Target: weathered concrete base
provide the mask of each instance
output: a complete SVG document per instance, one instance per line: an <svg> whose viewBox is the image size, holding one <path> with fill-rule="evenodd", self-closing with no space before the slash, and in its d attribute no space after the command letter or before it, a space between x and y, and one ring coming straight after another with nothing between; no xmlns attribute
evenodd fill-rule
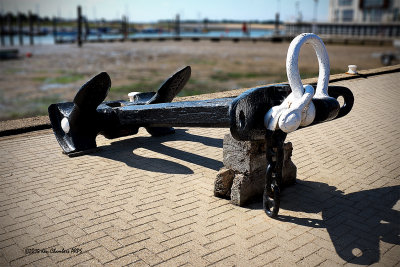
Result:
<svg viewBox="0 0 400 267"><path fill-rule="evenodd" d="M296 183L297 169L296 165L292 162L291 158L293 149L293 146L291 142L289 142L284 144L284 159L282 171L282 183L283 187L292 185Z"/></svg>
<svg viewBox="0 0 400 267"><path fill-rule="evenodd" d="M231 203L235 205L241 206L245 205L248 201L262 195L265 187L265 173L267 164L265 146L265 141L257 141L253 142L247 141L237 141L229 134L224 136L223 149L223 159L224 167L218 173L215 182L214 195L221 198L230 199ZM282 178L282 186L288 186L295 183L296 179L297 168L291 160L292 150L292 143L284 143L284 160Z"/></svg>
<svg viewBox="0 0 400 267"><path fill-rule="evenodd" d="M233 170L224 168L221 168L217 175L215 182L214 193L215 196L222 198L228 199L230 198L231 190L232 185L235 174Z"/></svg>
<svg viewBox="0 0 400 267"><path fill-rule="evenodd" d="M235 205L242 206L251 200L259 196L262 196L264 190L265 182L265 170L259 169L251 174L247 173L236 173L233 182L231 189L230 202Z"/></svg>

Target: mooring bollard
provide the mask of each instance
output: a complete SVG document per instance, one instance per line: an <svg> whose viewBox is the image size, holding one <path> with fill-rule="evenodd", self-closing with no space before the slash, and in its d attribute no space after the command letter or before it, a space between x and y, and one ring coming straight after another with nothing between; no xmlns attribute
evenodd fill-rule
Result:
<svg viewBox="0 0 400 267"><path fill-rule="evenodd" d="M283 162L284 158L283 146L287 133L295 130L299 127L309 126L344 116L350 112L354 101L352 93L348 88L339 86L328 86L329 76L329 60L322 42L315 34L304 34L294 39L289 49L287 65L289 84L282 84L256 87L247 91L235 98L225 98L199 101L171 102L176 95L181 91L191 76L191 68L188 66L179 71L164 82L156 93L136 93L131 95L131 101L113 101L103 102L111 86L111 80L107 73L101 73L82 86L72 102L53 104L49 106L49 115L53 130L59 144L67 155L74 156L96 148L96 135L101 134L108 138L114 138L136 134L141 126L154 136L170 134L174 132L173 127L229 127L232 136L238 141L257 141L264 140L266 144L267 170L263 204L267 214L272 217L278 215ZM315 47L320 64L320 73L315 96L313 86L307 85L303 87L298 73L297 60L300 47L305 41L310 41ZM344 105L340 107L336 99L340 96L344 97Z"/></svg>

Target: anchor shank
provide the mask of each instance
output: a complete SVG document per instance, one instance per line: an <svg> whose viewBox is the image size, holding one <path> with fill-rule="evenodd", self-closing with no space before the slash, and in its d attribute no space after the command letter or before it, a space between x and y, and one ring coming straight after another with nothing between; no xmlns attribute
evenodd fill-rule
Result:
<svg viewBox="0 0 400 267"><path fill-rule="evenodd" d="M221 99L165 103L146 105L128 105L115 109L118 118L121 125L125 126L148 127L211 127L215 128L222 127L229 127L230 123L229 111L229 107L232 102L233 98L225 98Z"/></svg>

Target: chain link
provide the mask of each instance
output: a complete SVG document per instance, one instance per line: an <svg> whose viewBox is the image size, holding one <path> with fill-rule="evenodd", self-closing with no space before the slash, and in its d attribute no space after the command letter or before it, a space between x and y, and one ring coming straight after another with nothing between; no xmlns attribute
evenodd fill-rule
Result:
<svg viewBox="0 0 400 267"><path fill-rule="evenodd" d="M268 216L272 217L276 217L278 213L279 209L280 201L280 188L282 181L282 172L284 156L283 145L284 145L284 141L287 135L286 133L280 130L273 131L267 130L266 135L266 157L267 161L266 178L263 199L263 205L264 209Z"/></svg>

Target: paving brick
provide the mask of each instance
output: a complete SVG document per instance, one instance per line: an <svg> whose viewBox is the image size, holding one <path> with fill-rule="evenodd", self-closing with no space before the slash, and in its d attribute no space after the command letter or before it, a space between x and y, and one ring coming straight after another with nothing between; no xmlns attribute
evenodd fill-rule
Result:
<svg viewBox="0 0 400 267"><path fill-rule="evenodd" d="M289 259L286 257L282 257L275 259L275 260L267 265L276 267L280 266L282 267L291 266L296 266L296 264L293 260ZM265 266L265 264L259 263L261 264L257 264L257 266ZM247 265L242 265L245 266Z"/></svg>
<svg viewBox="0 0 400 267"><path fill-rule="evenodd" d="M101 238L107 235L102 231L98 231L93 233L92 233L75 239L77 243L82 244L92 241L96 241Z"/></svg>
<svg viewBox="0 0 400 267"><path fill-rule="evenodd" d="M78 266L87 267L92 267L90 266L98 267L103 266L105 265L101 263L101 262L96 259L92 259L85 261L81 263L80 262Z"/></svg>
<svg viewBox="0 0 400 267"><path fill-rule="evenodd" d="M153 266L161 263L162 261L163 263L163 259L161 258L156 254L148 249L144 248L135 253L136 257L137 256L143 261L151 266Z"/></svg>
<svg viewBox="0 0 400 267"><path fill-rule="evenodd" d="M14 266L20 266L29 265L38 261L42 259L47 257L47 255L43 253L39 253L35 254L25 255L25 256L12 261L11 260L11 265Z"/></svg>
<svg viewBox="0 0 400 267"><path fill-rule="evenodd" d="M134 266L145 267L149 267L152 265L150 265L145 262L141 260L139 260L130 265L128 266Z"/></svg>
<svg viewBox="0 0 400 267"><path fill-rule="evenodd" d="M183 245L180 246L177 246L169 249L160 253L158 253L158 256L164 260L165 261L166 261L173 258L188 252L190 250Z"/></svg>
<svg viewBox="0 0 400 267"><path fill-rule="evenodd" d="M118 242L109 236L105 236L97 240L97 242L99 242L103 246L109 251L115 250L122 247L123 245Z"/></svg>
<svg viewBox="0 0 400 267"><path fill-rule="evenodd" d="M170 238L172 238L186 234L192 232L193 230L191 226L192 225L185 225L181 227L180 227L164 232L164 234Z"/></svg>
<svg viewBox="0 0 400 267"><path fill-rule="evenodd" d="M274 262L278 260L276 259L282 258L281 255L283 252L284 251L280 251L279 248L276 248L261 254L258 254L256 257L251 260L256 266L260 266L273 265Z"/></svg>
<svg viewBox="0 0 400 267"><path fill-rule="evenodd" d="M329 260L329 262L333 261L334 262L337 264L343 265L347 262L345 260L339 257L336 253L331 253L333 252L324 248L322 248L317 251L317 255L321 257L322 258Z"/></svg>
<svg viewBox="0 0 400 267"><path fill-rule="evenodd" d="M17 259L25 256L25 252L21 248L16 245L12 245L4 248L2 248L2 253L4 256L8 261L9 262L15 261Z"/></svg>
<svg viewBox="0 0 400 267"><path fill-rule="evenodd" d="M184 266L189 264L189 263L192 259L190 256L190 252L188 251L174 257L167 260L159 264L161 266ZM200 260L197 264L204 263L206 263L207 262L201 259Z"/></svg>
<svg viewBox="0 0 400 267"><path fill-rule="evenodd" d="M300 261L296 262L297 265L302 266L317 266L321 264L321 263L325 261L326 260L318 255L319 254L314 253L312 254L311 254L306 257L301 259Z"/></svg>
<svg viewBox="0 0 400 267"><path fill-rule="evenodd" d="M65 235L66 234L65 230L61 229L60 230L56 230L56 231L44 234L35 238L37 242L42 242L47 241L52 239L56 239Z"/></svg>
<svg viewBox="0 0 400 267"><path fill-rule="evenodd" d="M15 245L15 243L14 239L10 238L11 239L7 239L0 242L0 249L5 248L10 246Z"/></svg>
<svg viewBox="0 0 400 267"><path fill-rule="evenodd" d="M391 259L399 261L400 259L399 260L400 251L400 247L398 246L393 246L391 249L384 254L386 259L386 257L387 257Z"/></svg>
<svg viewBox="0 0 400 267"><path fill-rule="evenodd" d="M145 244L144 242L140 242L138 243L134 243L115 250L112 252L115 256L119 257L123 257L132 253L134 253L145 248Z"/></svg>
<svg viewBox="0 0 400 267"><path fill-rule="evenodd" d="M34 262L33 263L34 266L41 267L46 266L51 267L55 267L60 266L56 264L51 258L47 257L46 257L44 258L43 258Z"/></svg>
<svg viewBox="0 0 400 267"><path fill-rule="evenodd" d="M35 240L32 238L27 234L21 236L15 237L13 239L18 246L22 248L24 248L32 246L36 244Z"/></svg>
<svg viewBox="0 0 400 267"><path fill-rule="evenodd" d="M43 227L43 230L49 233L59 231L66 229L68 229L69 230L72 225L71 221L63 221L65 222L58 223L47 227Z"/></svg>
<svg viewBox="0 0 400 267"><path fill-rule="evenodd" d="M161 245L171 248L182 245L183 244L187 243L191 241L191 237L190 233L187 233L180 236L175 237L165 241L161 242Z"/></svg>
<svg viewBox="0 0 400 267"><path fill-rule="evenodd" d="M109 262L115 259L116 257L105 248L101 246L99 247L98 247L89 251L90 254L102 264Z"/></svg>
<svg viewBox="0 0 400 267"><path fill-rule="evenodd" d="M89 241L89 242L81 244L80 245L75 248L77 248L82 250L82 252L88 252L92 250L93 249L97 248L101 246L97 241Z"/></svg>
<svg viewBox="0 0 400 267"><path fill-rule="evenodd" d="M75 255L57 263L60 266L69 266L78 265L91 259L92 259L92 256L90 254L86 253L81 253L83 254Z"/></svg>
<svg viewBox="0 0 400 267"><path fill-rule="evenodd" d="M331 267L338 266L336 267L342 266L344 265L340 264L339 264L331 260L328 259L326 260L319 265L320 266L326 267L330 267L333 266Z"/></svg>
<svg viewBox="0 0 400 267"><path fill-rule="evenodd" d="M111 266L109 267L117 266L121 266L140 265L136 263L138 263L139 259L138 257L132 254L130 254L116 259L110 262L105 264L104 266Z"/></svg>
<svg viewBox="0 0 400 267"><path fill-rule="evenodd" d="M254 245L250 246L249 251L253 253L254 255L258 255L263 254L274 249L275 248L279 246L274 243L275 242L270 242L269 240L265 240L264 242Z"/></svg>
<svg viewBox="0 0 400 267"><path fill-rule="evenodd" d="M399 266L399 244L394 243L396 230L400 227L397 216L400 209L398 204L400 143L400 117L396 115L400 95L397 85L400 81L399 72L333 83L349 87L356 99L353 109L346 117L290 133L286 139L295 145L292 159L298 168L298 183L282 192L280 218L274 221L266 216L259 201L244 207L237 207L213 196L214 177L222 164L222 138L230 129L178 128L174 135L154 138L141 129L136 136L109 140L99 135L96 143L104 148L89 155L72 158L63 155L52 133L48 130L0 138L0 265L68 266L72 265L85 266L154 266L234 266L293 266L297 265L316 266L350 265L358 262L380 266ZM82 254L45 254L25 255L24 248L82 248ZM368 252L358 255L356 248Z"/></svg>
<svg viewBox="0 0 400 267"><path fill-rule="evenodd" d="M26 234L26 233L25 229L16 229L18 230L6 231L6 233L0 235L0 241L8 240L9 239L18 237Z"/></svg>

